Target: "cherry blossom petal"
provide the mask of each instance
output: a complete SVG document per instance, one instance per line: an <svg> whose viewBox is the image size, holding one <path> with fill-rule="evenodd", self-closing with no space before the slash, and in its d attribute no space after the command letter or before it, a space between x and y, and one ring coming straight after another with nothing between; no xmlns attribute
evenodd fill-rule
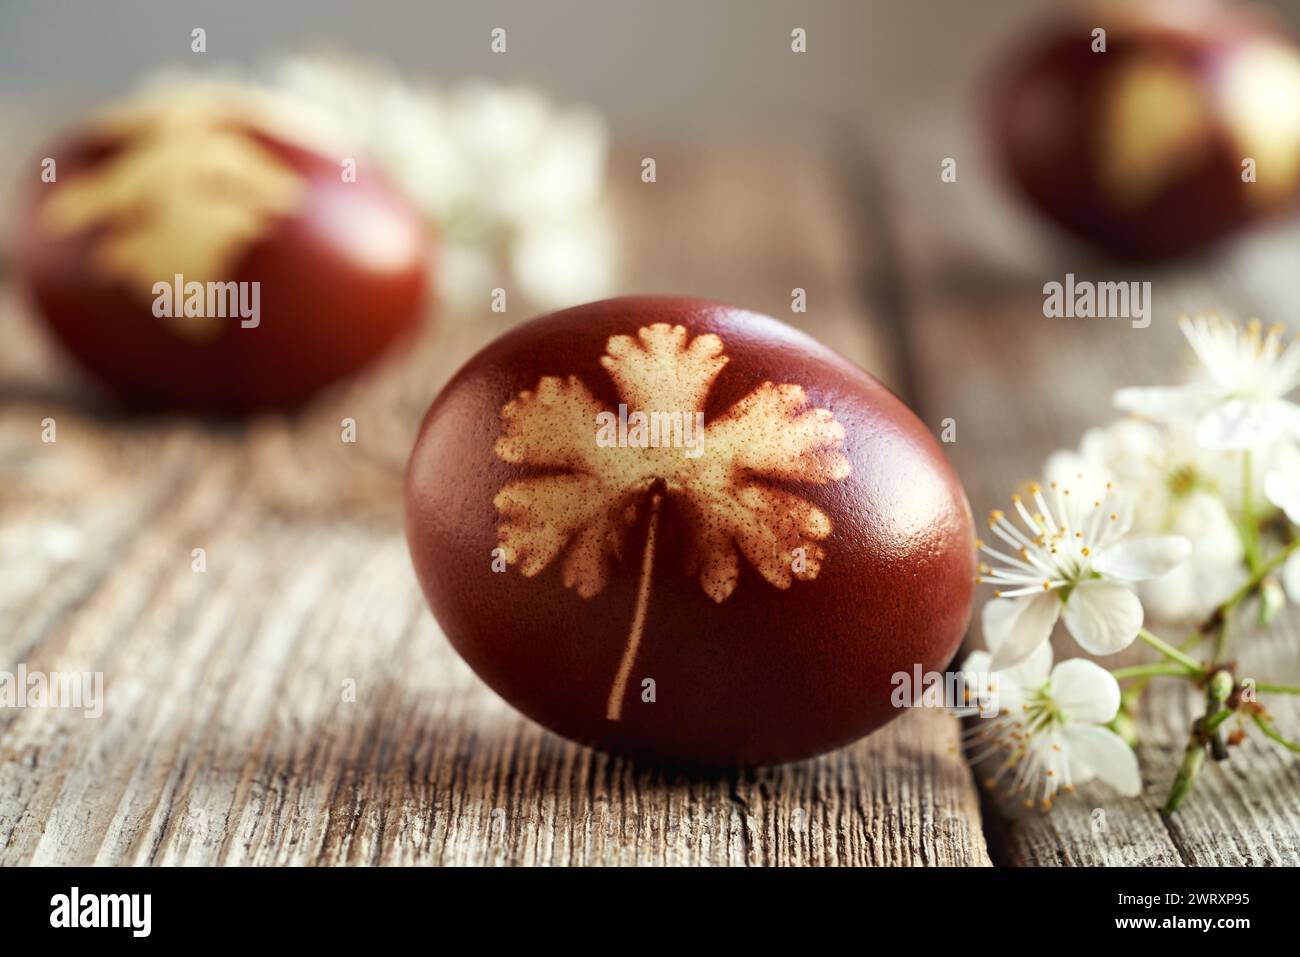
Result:
<svg viewBox="0 0 1300 957"><path fill-rule="evenodd" d="M991 653L980 650L970 654L960 667L966 698L965 707L978 709L982 717L993 717L1003 706L1005 688L1012 683L1004 680L1002 674L993 671L991 666L992 658ZM1017 697L1013 691L1012 697Z"/></svg>
<svg viewBox="0 0 1300 957"><path fill-rule="evenodd" d="M1053 660L1053 654L1050 641L1044 641L1033 650L1027 658L1020 662L1004 669L1001 673L1011 680L1016 686L1027 693L1031 693L1043 687L1049 679Z"/></svg>
<svg viewBox="0 0 1300 957"><path fill-rule="evenodd" d="M1239 532L1222 495L1202 488L1180 497L1168 524L1167 532L1182 536L1194 544L1190 561L1195 565L1221 566L1242 563L1244 551Z"/></svg>
<svg viewBox="0 0 1300 957"><path fill-rule="evenodd" d="M1295 438L1300 439L1300 405L1286 400L1279 400L1274 403L1273 413L1284 430L1288 432Z"/></svg>
<svg viewBox="0 0 1300 957"><path fill-rule="evenodd" d="M1216 561L1211 554L1203 558L1201 554L1202 544L1198 542L1191 561L1185 563L1162 577L1138 584L1138 594L1143 607L1155 619L1165 622L1184 622L1207 617L1224 601L1231 597L1250 576L1240 558L1234 561Z"/></svg>
<svg viewBox="0 0 1300 957"><path fill-rule="evenodd" d="M1053 482L1078 488L1080 496L1092 499L1099 498L1105 494L1107 483L1113 480L1108 470L1089 460L1084 456L1072 450L1058 450L1050 455L1044 465L1043 474L1045 481L1049 483Z"/></svg>
<svg viewBox="0 0 1300 957"><path fill-rule="evenodd" d="M1095 655L1109 655L1124 649L1133 642L1142 626L1144 616L1140 601L1128 586L1103 580L1092 580L1079 584L1071 594L1066 604L1063 617L1068 630L1082 648Z"/></svg>
<svg viewBox="0 0 1300 957"><path fill-rule="evenodd" d="M1131 387L1118 390L1114 395L1113 402L1117 408L1157 420L1168 420L1197 415L1209 410L1215 402L1216 395L1202 386L1189 385L1176 387Z"/></svg>
<svg viewBox="0 0 1300 957"><path fill-rule="evenodd" d="M1300 551L1291 555L1283 566L1282 575L1283 585L1292 602L1300 605Z"/></svg>
<svg viewBox="0 0 1300 957"><path fill-rule="evenodd" d="M1071 778L1078 783L1096 778L1110 786L1123 796L1139 795L1142 786L1140 770L1135 752L1116 734L1104 727L1086 725L1066 725L1061 732L1070 765Z"/></svg>
<svg viewBox="0 0 1300 957"><path fill-rule="evenodd" d="M993 652L992 667L998 671L1026 660L1042 645L1048 641L1061 609L1061 604L1056 593L1050 591L1043 594L1013 599L994 599L987 602L983 608L982 619L986 640Z"/></svg>
<svg viewBox="0 0 1300 957"><path fill-rule="evenodd" d="M1222 602L1231 596L1248 576L1243 560L1244 552L1239 532L1220 495L1204 489L1197 489L1177 500L1172 509L1166 531L1183 536L1194 544L1188 560L1163 576L1143 583L1138 588L1139 597L1146 612L1157 620L1173 622L1207 617Z"/></svg>
<svg viewBox="0 0 1300 957"><path fill-rule="evenodd" d="M1021 663L997 671L993 666L993 655L985 651L977 651L968 656L961 668L969 687L976 689L984 700L980 703L999 709L1016 711L1036 692L1044 686L1049 679L1053 658L1050 642L1043 642Z"/></svg>
<svg viewBox="0 0 1300 957"><path fill-rule="evenodd" d="M1284 511L1291 522L1300 525L1300 470L1287 472L1279 469L1270 472L1265 479L1265 493L1270 502Z"/></svg>
<svg viewBox="0 0 1300 957"><path fill-rule="evenodd" d="M1114 718L1120 706L1120 691L1118 683L1111 673L1094 662L1081 658L1062 661L1050 672L1051 697L1061 710L1061 716L1065 721L1095 724L1105 724Z"/></svg>
<svg viewBox="0 0 1300 957"><path fill-rule="evenodd" d="M1092 567L1106 577L1128 582L1143 581L1156 578L1166 574L1186 561L1192 552L1191 541L1181 536L1166 536L1123 540L1107 547L1093 558Z"/></svg>
<svg viewBox="0 0 1300 957"><path fill-rule="evenodd" d="M1124 418L1104 427L1093 427L1084 432L1079 444L1079 452L1085 460L1094 463L1109 463L1120 466L1122 471L1130 472L1134 465L1140 465L1150 457L1152 450L1162 448L1168 441L1161 429L1148 422L1133 418Z"/></svg>
<svg viewBox="0 0 1300 957"><path fill-rule="evenodd" d="M1280 438L1286 427L1285 419L1275 407L1283 403L1250 401L1243 399L1232 399L1217 404L1200 416L1197 428L1197 440L1205 448L1220 450L1245 450L1269 444Z"/></svg>

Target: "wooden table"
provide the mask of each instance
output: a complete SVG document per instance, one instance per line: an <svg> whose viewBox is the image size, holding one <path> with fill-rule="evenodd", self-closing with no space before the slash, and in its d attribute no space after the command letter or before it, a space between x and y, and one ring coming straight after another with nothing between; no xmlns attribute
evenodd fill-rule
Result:
<svg viewBox="0 0 1300 957"><path fill-rule="evenodd" d="M121 416L94 396L43 338L5 281L0 318L0 669L103 671L106 708L98 720L59 710L0 710L0 864L903 864L907 865L1300 863L1300 762L1271 746L1246 744L1245 761L1209 768L1182 813L1166 824L1155 811L1176 765L1193 700L1158 688L1143 719L1144 796L1130 801L1087 788L1048 815L1015 812L996 796L982 797L960 746L960 723L939 711L912 710L872 737L816 761L697 777L638 766L566 743L522 718L473 677L440 634L415 584L401 528L401 472L419 419L432 397L464 359L526 312L479 313L442 315L415 347L291 416L266 416L242 425ZM1227 265L1196 265L1158 277L1156 325L1140 334L1106 324L1043 319L1040 284L1065 272L1062 264L1007 270L1008 250L981 240L980 212L991 202L967 176L944 188L935 162L873 156L854 137L792 136L782 144L728 140L670 152L655 144L629 144L614 157L611 194L624 238L624 291L693 293L736 302L789 320L866 366L903 395L936 431L945 416L957 419L958 441L949 447L978 515L1002 501L1050 452L1106 418L1114 385L1161 381L1179 361L1172 321L1176 309L1257 305L1264 315L1295 321L1295 288L1261 299L1249 269L1297 275L1282 237ZM1285 701L1275 710L1282 727L1300 728L1300 710ZM639 182L639 157L657 156L658 183ZM790 314L792 288L807 289L808 313ZM339 442L343 417L357 420L358 443ZM1271 649L1297 648L1294 619ZM44 418L57 421L57 443L40 441ZM192 571L192 549L206 549L206 572Z"/></svg>

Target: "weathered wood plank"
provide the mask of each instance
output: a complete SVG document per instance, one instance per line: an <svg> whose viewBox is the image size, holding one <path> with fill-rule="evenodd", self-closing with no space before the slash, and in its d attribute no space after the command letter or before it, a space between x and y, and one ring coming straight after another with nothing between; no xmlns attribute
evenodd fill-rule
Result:
<svg viewBox="0 0 1300 957"><path fill-rule="evenodd" d="M0 313L7 348L0 356L0 560L0 667L103 671L106 702L101 719L53 709L0 711L0 864L988 864L976 793L958 749L958 724L937 712L911 712L869 739L821 759L773 769L702 775L638 766L566 743L520 717L476 680L439 633L414 581L401 530L401 472L419 418L438 388L464 359L518 316L492 316L485 291L482 315L444 315L409 351L292 416L265 416L242 426L118 418L72 381L8 294ZM699 293L779 314L890 379L881 330L858 295L861 252L849 203L829 161L812 151L701 147L658 155L660 182L640 184L637 149L615 161L615 202L626 238L625 290ZM809 313L790 315L791 288L808 290ZM339 442L340 419L357 419L358 444ZM40 420L57 419L58 443L40 443ZM193 548L206 549L207 571L191 570Z"/></svg>

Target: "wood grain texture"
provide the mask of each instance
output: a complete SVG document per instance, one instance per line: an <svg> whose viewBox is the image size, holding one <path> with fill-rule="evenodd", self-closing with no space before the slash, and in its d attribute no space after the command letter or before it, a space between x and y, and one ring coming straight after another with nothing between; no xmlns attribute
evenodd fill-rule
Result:
<svg viewBox="0 0 1300 957"><path fill-rule="evenodd" d="M978 516L1002 506L1023 482L1040 478L1044 460L1055 449L1076 447L1084 429L1120 418L1111 405L1111 393L1120 386L1174 384L1190 370L1191 354L1175 324L1178 314L1213 311L1295 323L1295 303L1300 301L1300 273L1285 264L1300 256L1300 234L1284 231L1246 239L1199 260L1159 269L1102 261L1047 233L1027 241L1037 228L974 162L964 165L957 184L940 184L938 170L941 156L977 157L976 142L937 134L933 154L896 165L888 172L897 193L898 259L919 411L929 420L952 416L957 424L957 442L948 447ZM1159 678L1144 697L1138 753L1145 787L1139 797L1126 800L1095 784L1057 803L1051 814L1024 810L998 792L985 795L986 825L994 862L1015 865L1300 865L1300 760L1253 731L1226 763L1207 762L1192 796L1168 822L1159 813L1182 755L1191 720L1203 712L1203 701L1183 683ZM1043 283L1064 280L1067 271L1081 280L1152 281L1154 313L1151 328L1134 329L1128 321L1052 319L1043 316ZM1273 681L1294 681L1300 674L1300 616L1292 612L1268 633L1242 636L1235 649L1242 675L1267 672ZM1277 725L1293 738L1300 732L1300 700L1274 695L1266 701ZM1058 628L1054 645L1058 660L1083 654ZM1137 645L1106 666L1154 660L1154 654ZM970 644L982 647L977 621Z"/></svg>
<svg viewBox="0 0 1300 957"><path fill-rule="evenodd" d="M822 758L779 768L704 776L638 766L564 742L523 719L476 680L439 633L415 583L401 529L400 484L405 458L424 407L456 367L518 316L481 315L444 317L409 350L295 414L224 425L169 418L126 419L100 403L43 341L6 283L0 318L0 651L0 668L104 672L105 710L98 720L67 710L0 710L0 864L988 864L977 793L959 750L959 725L939 712L911 712L865 741ZM657 153L660 182L639 183L639 148L614 158L614 202L627 237L625 290L705 293L787 318L890 380L884 332L859 292L863 253L851 202L832 162L815 150L767 146ZM808 289L809 313L790 317L790 290ZM340 442L340 419L357 420L357 444ZM45 417L57 421L57 443L39 441ZM191 570L194 548L206 550L206 572Z"/></svg>

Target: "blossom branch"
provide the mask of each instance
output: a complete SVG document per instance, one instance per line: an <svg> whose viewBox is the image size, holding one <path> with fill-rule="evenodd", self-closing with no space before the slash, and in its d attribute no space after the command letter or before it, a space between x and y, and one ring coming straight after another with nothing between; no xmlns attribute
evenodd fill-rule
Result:
<svg viewBox="0 0 1300 957"><path fill-rule="evenodd" d="M1100 779L1124 795L1140 791L1136 767L1136 702L1154 677L1190 680L1204 692L1204 712L1193 721L1163 813L1172 815L1191 792L1207 755L1220 762L1245 735L1245 715L1271 740L1299 754L1300 744L1283 736L1249 692L1300 695L1300 684L1238 682L1228 650L1240 633L1240 606L1258 596L1257 628L1267 627L1287 602L1300 603L1300 404L1290 398L1300 387L1300 344L1281 326L1184 317L1178 322L1204 369L1196 381L1179 386L1123 389L1114 395L1115 405L1137 416L1087 431L1077 450L1055 452L1045 464L1046 482L1012 498L1013 510L992 512L978 579L998 589L982 611L987 651L973 654L964 668L981 675L996 672L1010 701L980 739L991 751L1010 751L1016 791L1040 789L1048 806L1060 783ZM1049 639L1058 621L1087 654L1109 656L1140 640L1160 654L1160 660L1107 671L1081 658L1051 666ZM1147 619L1202 622L1186 640L1173 645L1143 626ZM1239 719L1230 735L1223 728L1235 714Z"/></svg>

